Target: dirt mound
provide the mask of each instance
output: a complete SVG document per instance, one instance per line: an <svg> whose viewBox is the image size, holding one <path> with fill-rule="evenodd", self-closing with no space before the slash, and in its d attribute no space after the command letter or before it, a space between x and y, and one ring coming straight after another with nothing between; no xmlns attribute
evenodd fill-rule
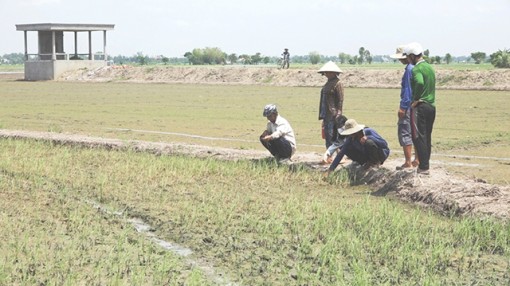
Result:
<svg viewBox="0 0 510 286"><path fill-rule="evenodd" d="M373 194L384 196L391 193L402 200L431 208L443 214L464 216L469 215L497 217L505 220L510 218L510 187L487 184L481 181L451 177L444 169L434 168L429 176L418 176L415 172L401 171L394 171L398 163L395 159L394 161L385 162L384 167L366 171L355 164L345 166L349 173L353 184L369 184L374 190ZM72 145L79 145L91 148L102 148L118 150L133 150L141 152L149 152L160 155L185 154L200 157L212 157L225 160L263 159L269 156L268 151L242 150L223 148L213 148L208 146L171 143L162 143L142 141L127 141L78 135L43 132L22 131L0 130L0 137L8 138L32 139L49 141L55 144ZM322 156L317 153L298 153L293 158L293 163L289 168L297 168L301 167L321 171L324 167L317 164Z"/></svg>
<svg viewBox="0 0 510 286"><path fill-rule="evenodd" d="M356 178L355 182L369 184L374 188L374 195L384 196L393 191L397 197L404 201L428 207L445 215L478 216L495 217L503 219L510 219L510 187L488 184L481 180L467 179L452 176L442 168L434 168L430 175L417 175L415 171L395 171L396 161L386 162L384 167L379 170L373 170L366 172L354 164L348 167L351 177Z"/></svg>
<svg viewBox="0 0 510 286"><path fill-rule="evenodd" d="M297 86L318 87L324 85L324 78L314 69L289 69L283 70L270 67L221 66L210 67L204 66L196 67L192 66L176 67L171 66L145 67L119 66L109 66L90 70L81 70L64 73L58 80L71 81L93 81L102 82L115 81L132 82L213 84L246 85ZM453 70L437 69L436 74L437 88L442 89L510 90L510 69L477 71L471 70ZM345 87L375 88L399 88L403 70L386 69L354 68L344 70L341 77Z"/></svg>

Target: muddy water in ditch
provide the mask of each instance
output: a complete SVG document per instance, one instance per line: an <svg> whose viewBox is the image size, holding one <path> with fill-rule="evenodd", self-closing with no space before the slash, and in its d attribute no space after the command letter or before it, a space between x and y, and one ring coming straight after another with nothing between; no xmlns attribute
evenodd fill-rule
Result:
<svg viewBox="0 0 510 286"><path fill-rule="evenodd" d="M158 238L151 225L140 218L135 217L125 218L124 212L112 211L97 202L87 201L87 203L91 205L96 209L104 213L124 219L133 226L136 231L144 236L149 240L164 249L182 257L184 261L190 265L199 269L209 281L219 285L239 285L230 281L226 274L217 272L212 265L209 264L199 258L192 255L193 251L190 249L181 245Z"/></svg>
<svg viewBox="0 0 510 286"><path fill-rule="evenodd" d="M190 249L177 244L173 243L157 238L156 234L150 230L153 228L148 224L139 218L131 218L131 219L126 220L133 225L137 232L142 233L151 241L167 250L171 251L180 256L186 257L192 254L194 252Z"/></svg>

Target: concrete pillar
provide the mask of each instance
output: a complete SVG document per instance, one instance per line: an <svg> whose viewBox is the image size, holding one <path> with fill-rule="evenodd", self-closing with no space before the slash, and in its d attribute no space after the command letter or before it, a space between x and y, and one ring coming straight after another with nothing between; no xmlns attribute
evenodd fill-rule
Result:
<svg viewBox="0 0 510 286"><path fill-rule="evenodd" d="M29 57L28 59L28 46L27 42L28 40L27 36L27 32L25 29L24 34L24 49L25 57L25 61L28 61Z"/></svg>
<svg viewBox="0 0 510 286"><path fill-rule="evenodd" d="M107 46L106 37L106 30L104 30L103 33L103 42L104 44L103 49L104 61L107 61L106 44Z"/></svg>
<svg viewBox="0 0 510 286"><path fill-rule="evenodd" d="M88 31L89 45L89 60L94 60L92 52L92 31Z"/></svg>
<svg viewBox="0 0 510 286"><path fill-rule="evenodd" d="M77 31L74 31L74 43L75 49L74 56L77 60L78 56L78 51L77 42L78 44L77 33L78 35Z"/></svg>
<svg viewBox="0 0 510 286"><path fill-rule="evenodd" d="M52 60L56 60L56 46L55 31L52 31Z"/></svg>

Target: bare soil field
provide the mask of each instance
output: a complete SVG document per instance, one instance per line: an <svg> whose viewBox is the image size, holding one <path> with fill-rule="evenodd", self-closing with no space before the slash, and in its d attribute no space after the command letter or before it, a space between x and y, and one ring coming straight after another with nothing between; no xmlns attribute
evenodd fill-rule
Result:
<svg viewBox="0 0 510 286"><path fill-rule="evenodd" d="M417 175L414 171L395 171L395 167L401 162L397 160L386 161L382 167L366 171L355 164L347 164L343 167L348 171L352 185L365 184L370 186L375 196L393 196L403 201L430 208L442 214L447 215L490 217L506 220L510 219L510 187L488 184L481 180L456 177L451 175L441 167L434 167L430 176ZM149 152L158 155L184 154L197 157L211 157L223 160L258 160L267 158L270 154L264 151L221 148L198 145L140 141L131 141L67 134L45 132L0 130L0 137L5 138L31 139L48 141L54 144L75 145L91 148L104 148L114 150L133 150L141 152ZM293 158L293 162L289 167L290 172L296 168L304 168L319 172L324 170L324 166L318 165L321 155L317 153L297 153Z"/></svg>

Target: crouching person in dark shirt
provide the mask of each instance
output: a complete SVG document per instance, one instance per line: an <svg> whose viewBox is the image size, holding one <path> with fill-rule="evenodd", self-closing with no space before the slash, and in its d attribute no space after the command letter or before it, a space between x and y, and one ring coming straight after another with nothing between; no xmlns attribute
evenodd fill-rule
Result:
<svg viewBox="0 0 510 286"><path fill-rule="evenodd" d="M340 151L335 158L329 168L326 175L335 170L338 165L344 156L348 156L353 161L361 165L366 169L368 169L382 165L389 155L390 151L387 142L373 129L357 123L354 119L350 119L345 122L344 131L340 134L343 136L347 136L345 142Z"/></svg>

